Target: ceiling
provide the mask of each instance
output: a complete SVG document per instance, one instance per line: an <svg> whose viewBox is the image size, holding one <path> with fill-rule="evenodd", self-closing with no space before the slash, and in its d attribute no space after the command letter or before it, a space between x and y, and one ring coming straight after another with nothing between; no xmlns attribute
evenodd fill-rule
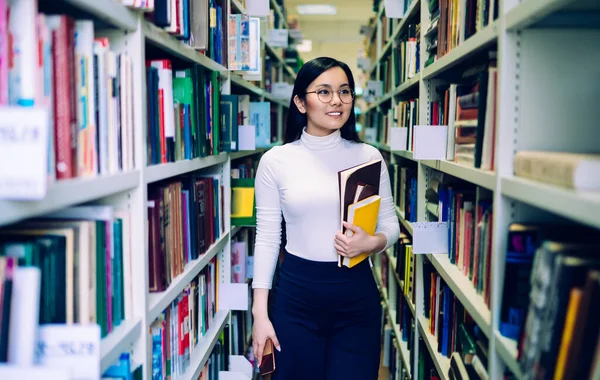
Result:
<svg viewBox="0 0 600 380"><path fill-rule="evenodd" d="M368 24L370 17L374 14L372 10L373 0L332 0L328 1L322 0L285 0L284 4L287 10L288 15L293 15L299 17L301 29L305 38L310 39L314 42L325 42L329 43L340 42L358 42L363 40L359 33L360 25ZM330 4L336 6L337 10L337 15L298 15L296 6L302 4Z"/></svg>
<svg viewBox="0 0 600 380"><path fill-rule="evenodd" d="M373 11L373 0L284 0L288 16L297 16L302 34L304 39L312 40L312 52L301 54L305 61L319 56L326 55L339 59L347 63L355 74L359 74L356 67L356 62L359 50L363 49L364 36L360 35L360 25L368 25L369 19L375 15ZM298 15L296 8L300 4L331 4L337 7L337 15Z"/></svg>

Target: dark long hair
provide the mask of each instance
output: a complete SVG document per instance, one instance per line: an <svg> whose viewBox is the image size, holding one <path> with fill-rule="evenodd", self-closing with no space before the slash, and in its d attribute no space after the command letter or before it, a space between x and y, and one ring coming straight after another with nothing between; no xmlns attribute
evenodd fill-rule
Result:
<svg viewBox="0 0 600 380"><path fill-rule="evenodd" d="M286 126L284 134L284 144L298 140L301 136L303 129L307 124L307 116L299 111L294 101L296 94L300 99L305 100L307 88L314 80L324 72L335 67L339 67L343 69L348 78L349 84L353 92L355 91L355 82L351 70L345 63L329 57L320 57L309 61L304 64L298 73L295 82L291 99ZM356 131L356 118L354 110L355 99L353 101L350 116L340 131L343 138L350 141L361 142Z"/></svg>

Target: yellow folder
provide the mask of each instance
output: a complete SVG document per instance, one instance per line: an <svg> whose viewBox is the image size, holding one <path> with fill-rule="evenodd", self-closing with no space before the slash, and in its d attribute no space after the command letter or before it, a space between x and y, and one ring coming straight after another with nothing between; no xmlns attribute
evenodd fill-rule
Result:
<svg viewBox="0 0 600 380"><path fill-rule="evenodd" d="M349 223L362 228L366 233L372 236L375 232L378 218L381 198L379 195L373 195L361 201L352 204L348 206L348 221ZM349 268L351 268L369 257L370 252L366 252L352 258L344 257L343 260L343 265ZM348 230L347 235L352 237L353 232Z"/></svg>

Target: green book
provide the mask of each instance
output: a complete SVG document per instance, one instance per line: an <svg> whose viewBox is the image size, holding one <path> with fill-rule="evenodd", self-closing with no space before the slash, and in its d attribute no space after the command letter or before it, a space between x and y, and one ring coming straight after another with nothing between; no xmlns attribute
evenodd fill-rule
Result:
<svg viewBox="0 0 600 380"><path fill-rule="evenodd" d="M196 93L194 90L194 76L193 69L177 70L173 79L173 95L174 101L182 104L186 104L190 105L191 122L192 148L192 157L200 157L199 147L196 142L198 141L198 124L196 99L195 98Z"/></svg>

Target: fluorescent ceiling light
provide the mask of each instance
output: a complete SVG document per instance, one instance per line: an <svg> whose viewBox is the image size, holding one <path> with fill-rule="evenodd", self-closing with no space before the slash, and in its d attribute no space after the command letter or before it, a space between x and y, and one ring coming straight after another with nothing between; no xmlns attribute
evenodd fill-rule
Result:
<svg viewBox="0 0 600 380"><path fill-rule="evenodd" d="M337 9L334 5L320 4L307 4L303 5L297 5L297 10L299 14L304 15L333 15L337 14Z"/></svg>

